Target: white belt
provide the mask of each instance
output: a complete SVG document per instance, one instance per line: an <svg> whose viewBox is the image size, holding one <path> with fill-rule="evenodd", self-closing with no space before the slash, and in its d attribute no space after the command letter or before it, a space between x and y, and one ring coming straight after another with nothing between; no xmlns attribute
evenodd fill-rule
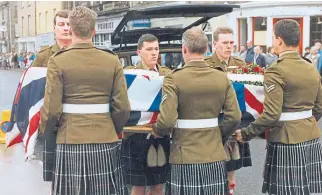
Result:
<svg viewBox="0 0 322 195"><path fill-rule="evenodd" d="M83 114L91 114L104 113L108 113L109 111L109 104L63 104L63 113Z"/></svg>
<svg viewBox="0 0 322 195"><path fill-rule="evenodd" d="M192 120L178 119L177 122L177 128L185 128L189 129L194 128L206 128L217 127L218 125L218 118L212 118L210 119L198 119Z"/></svg>
<svg viewBox="0 0 322 195"><path fill-rule="evenodd" d="M309 111L292 112L288 112L282 113L280 117L280 121L288 121L304 119L308 118L312 116L312 110L307 110Z"/></svg>

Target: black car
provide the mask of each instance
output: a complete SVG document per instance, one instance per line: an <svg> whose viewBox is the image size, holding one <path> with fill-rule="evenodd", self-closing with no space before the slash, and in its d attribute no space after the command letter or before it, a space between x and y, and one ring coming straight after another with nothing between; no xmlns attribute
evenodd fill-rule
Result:
<svg viewBox="0 0 322 195"><path fill-rule="evenodd" d="M137 42L141 35L148 33L155 35L159 40L160 44L159 45L160 50L159 61L160 65L166 66L172 69L183 66L184 64L181 52L181 46L182 34L188 29L194 26L200 26L205 29L209 19L232 12L234 8L239 8L239 5L230 5L226 4L222 5L196 4L185 4L181 5L161 6L128 11L111 36L112 48L111 46L112 51L118 55L124 67L131 65L135 65L139 62L139 58L136 53L137 49ZM180 27L174 27L162 28L158 27L128 30L127 28L128 22L131 22L135 20L148 19L160 19L164 18L167 19L171 18L175 20L180 17L188 17L194 19L194 22L186 26Z"/></svg>

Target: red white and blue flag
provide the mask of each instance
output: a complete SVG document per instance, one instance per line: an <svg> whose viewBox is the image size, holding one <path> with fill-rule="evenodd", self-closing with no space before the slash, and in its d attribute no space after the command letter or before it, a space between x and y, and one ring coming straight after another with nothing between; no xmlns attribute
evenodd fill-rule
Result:
<svg viewBox="0 0 322 195"><path fill-rule="evenodd" d="M40 118L40 109L43 104L47 68L31 67L24 72L22 76L16 93L11 112L10 130L6 135L6 145L9 147L17 143L24 142L26 157L27 158L33 155L38 135L38 131ZM159 106L161 102L161 89L164 77L156 75L150 71L134 70L124 70L128 91L128 95L131 106L131 114L126 126L144 125L156 122L159 110ZM263 110L264 90L263 86L246 85L239 83L232 83L236 92L241 112L243 113L243 123L249 124L251 122L261 114ZM234 77L234 75L230 75L229 77ZM231 78L232 80L236 80L235 78Z"/></svg>

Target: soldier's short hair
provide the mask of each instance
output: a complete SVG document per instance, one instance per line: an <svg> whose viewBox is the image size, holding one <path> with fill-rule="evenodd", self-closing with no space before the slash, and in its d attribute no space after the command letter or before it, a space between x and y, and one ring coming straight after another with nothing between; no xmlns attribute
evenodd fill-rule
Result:
<svg viewBox="0 0 322 195"><path fill-rule="evenodd" d="M58 11L55 15L53 19L54 25L56 25L56 18L57 16L63 18L68 18L70 11L68 10L62 10Z"/></svg>
<svg viewBox="0 0 322 195"><path fill-rule="evenodd" d="M158 38L155 36L151 34L144 34L139 38L138 42L137 47L138 50L142 49L144 42L151 42L149 43L153 42L158 41Z"/></svg>
<svg viewBox="0 0 322 195"><path fill-rule="evenodd" d="M77 37L82 38L91 38L95 29L97 14L92 10L83 6L78 6L71 11L69 15L69 19L70 27L72 31Z"/></svg>
<svg viewBox="0 0 322 195"><path fill-rule="evenodd" d="M214 31L213 35L213 39L214 41L218 41L219 35L222 34L233 34L233 30L229 27L219 27Z"/></svg>
<svg viewBox="0 0 322 195"><path fill-rule="evenodd" d="M202 54L206 53L208 48L208 39L206 35L202 29L198 27L192 27L184 32L182 38L182 44L187 46L189 50L191 53Z"/></svg>
<svg viewBox="0 0 322 195"><path fill-rule="evenodd" d="M274 33L276 38L280 37L284 42L286 46L296 47L299 45L300 39L300 29L299 25L295 20L289 19L285 19L278 21L274 26Z"/></svg>

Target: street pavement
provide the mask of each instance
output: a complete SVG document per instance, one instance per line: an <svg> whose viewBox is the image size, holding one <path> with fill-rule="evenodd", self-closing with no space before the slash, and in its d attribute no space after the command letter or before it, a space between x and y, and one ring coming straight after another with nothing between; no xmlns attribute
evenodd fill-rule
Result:
<svg viewBox="0 0 322 195"><path fill-rule="evenodd" d="M25 162L24 159L23 145L17 145L4 151L4 145L0 143L0 195L47 195L50 191L50 182L42 182L42 164L40 160L36 160ZM265 156L265 140L259 139L253 139L250 144L253 166L236 171L237 179L237 185L235 195L260 195L261 193L263 167ZM11 108L12 103L15 93L22 71L16 70L4 70L0 69L0 111ZM41 154L41 146L38 146L37 153L38 159L42 158L38 156ZM319 124L320 128L322 127L321 121Z"/></svg>

